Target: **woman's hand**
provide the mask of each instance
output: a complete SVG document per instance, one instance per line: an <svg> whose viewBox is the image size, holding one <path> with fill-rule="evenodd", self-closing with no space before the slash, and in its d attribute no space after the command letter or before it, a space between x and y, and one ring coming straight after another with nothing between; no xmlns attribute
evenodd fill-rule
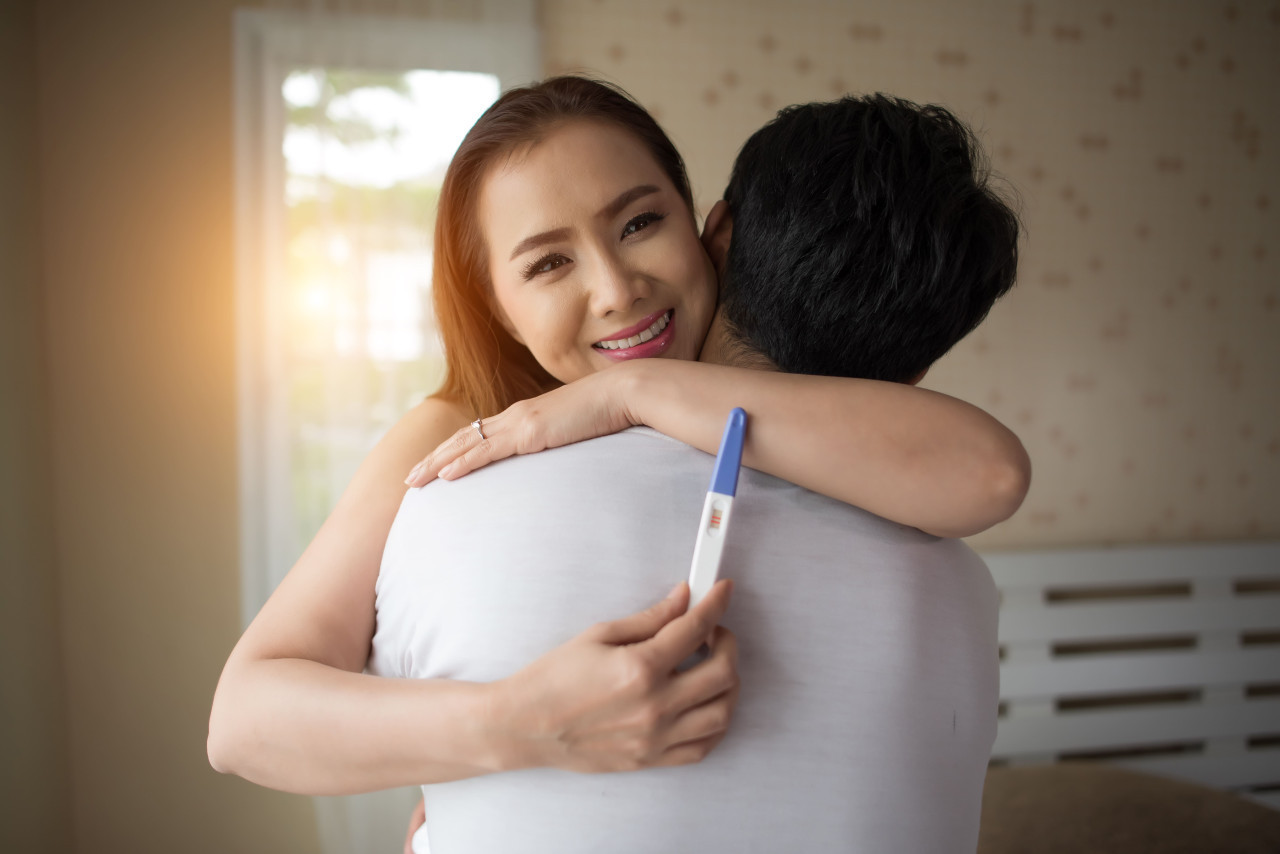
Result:
<svg viewBox="0 0 1280 854"><path fill-rule="evenodd" d="M614 433L639 423L628 410L626 387L630 373L625 363L589 375L536 397L514 403L502 413L482 419L481 432L472 425L460 429L415 466L404 482L411 487L421 486L438 476L447 480L454 479L490 463L517 454L527 454Z"/></svg>
<svg viewBox="0 0 1280 854"><path fill-rule="evenodd" d="M737 645L733 633L718 624L729 604L731 582L722 579L697 606L685 613L689 596L688 585L682 582L668 598L646 610L616 621L597 624L509 678L502 712L520 734L520 756L507 757L507 768L551 766L586 773L614 772L695 763L704 758L725 736L738 698ZM684 671L676 670L707 640L711 649L709 658Z"/></svg>

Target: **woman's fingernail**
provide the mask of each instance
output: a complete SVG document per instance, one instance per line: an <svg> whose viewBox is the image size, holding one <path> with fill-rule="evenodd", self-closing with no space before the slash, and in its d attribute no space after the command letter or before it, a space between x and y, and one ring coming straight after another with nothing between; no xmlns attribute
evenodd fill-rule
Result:
<svg viewBox="0 0 1280 854"><path fill-rule="evenodd" d="M446 480L450 479L456 471L458 466L457 462L449 464L438 473L439 477Z"/></svg>
<svg viewBox="0 0 1280 854"><path fill-rule="evenodd" d="M411 471L405 481L406 484L413 485L413 483L417 477L424 469L426 465L426 461L422 461L415 466Z"/></svg>

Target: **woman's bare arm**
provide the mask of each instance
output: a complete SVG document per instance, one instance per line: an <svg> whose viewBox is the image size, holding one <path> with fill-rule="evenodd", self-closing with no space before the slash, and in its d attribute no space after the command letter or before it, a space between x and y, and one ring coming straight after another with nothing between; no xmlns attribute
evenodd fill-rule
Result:
<svg viewBox="0 0 1280 854"><path fill-rule="evenodd" d="M729 409L739 405L751 415L744 453L744 464L937 536L962 537L978 533L1010 517L1021 504L1030 483L1030 460L1016 435L984 410L948 395L900 383L800 375L667 360L645 360L626 387L630 419L715 454Z"/></svg>
<svg viewBox="0 0 1280 854"><path fill-rule="evenodd" d="M405 490L392 475L422 444L454 430L466 417L443 401L429 400L420 405L390 431L369 456L310 545L237 643L224 669L212 705L208 750L213 767L274 788L320 794L413 783L424 768L435 765L442 776L456 778L484 772L498 761L484 731L492 708L491 687L460 683L418 683L363 676L374 628L374 589L385 541ZM451 731L448 739L430 737L444 725ZM454 720L471 722L467 727L448 726ZM368 772L356 766L368 761Z"/></svg>
<svg viewBox="0 0 1280 854"><path fill-rule="evenodd" d="M735 639L718 624L728 604L728 585L686 613L688 587L640 614L593 626L507 679L487 685L448 680L389 679L363 674L374 631L375 584L387 535L403 496L402 472L423 448L452 430L464 416L440 401L427 401L394 427L365 461L322 529L243 635L228 659L213 700L208 741L209 760L215 768L273 788L305 794L346 794L399 786L455 780L498 771L550 765L581 771L616 771L700 761L722 738L737 698ZM712 657L697 667L672 676L673 669L711 633L715 639Z"/></svg>
<svg viewBox="0 0 1280 854"><path fill-rule="evenodd" d="M1030 483L1030 463L1022 444L1012 432L985 411L950 396L900 383L789 374L667 359L644 359L620 364L524 402L484 422L485 442L471 428L464 428L416 467L410 482L419 485L437 474L449 479L512 453L529 453L643 424L712 454L716 452L728 411L739 405L750 415L744 464L937 536L960 537L976 534L1009 517L1020 505Z"/></svg>

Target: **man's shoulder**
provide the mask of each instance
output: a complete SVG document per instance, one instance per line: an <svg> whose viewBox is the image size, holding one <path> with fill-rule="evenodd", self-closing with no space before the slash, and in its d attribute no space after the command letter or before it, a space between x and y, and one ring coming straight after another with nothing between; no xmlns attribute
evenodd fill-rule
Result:
<svg viewBox="0 0 1280 854"><path fill-rule="evenodd" d="M612 465L626 465L632 462L643 462L656 458L703 460L709 465L713 458L697 449L648 427L630 427L619 432L530 454L509 457L482 469L477 474L486 472L495 479L526 476L526 471L563 470L567 472L581 470L584 464L596 461L610 461Z"/></svg>
<svg viewBox="0 0 1280 854"><path fill-rule="evenodd" d="M841 548L895 555L899 559L911 559L925 562L940 561L982 564L981 560L963 540L942 538L882 517L864 509L812 491L785 480L753 470L743 469L734 511L745 527L759 527L762 537L777 538L784 535L791 541L807 540L826 549Z"/></svg>
<svg viewBox="0 0 1280 854"><path fill-rule="evenodd" d="M697 472L698 477L709 475L714 457L647 427L633 427L616 433L526 455L512 456L490 464L454 481L432 481L419 490L409 490L415 501L466 500L468 496L487 494L491 496L537 484L543 489L575 484L609 484L624 475L629 486L624 492L632 492L646 481L668 481L675 472Z"/></svg>

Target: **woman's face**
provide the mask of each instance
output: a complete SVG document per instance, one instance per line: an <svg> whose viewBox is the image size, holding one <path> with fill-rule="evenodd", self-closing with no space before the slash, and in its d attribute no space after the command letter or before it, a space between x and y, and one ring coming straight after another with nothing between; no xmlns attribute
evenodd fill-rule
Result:
<svg viewBox="0 0 1280 854"><path fill-rule="evenodd" d="M533 147L494 167L483 181L477 215L487 248L489 268L498 317L549 373L566 383L623 360L651 357L696 359L716 305L716 274L699 238L692 215L671 181L638 138L613 124L578 120L560 126Z"/></svg>

